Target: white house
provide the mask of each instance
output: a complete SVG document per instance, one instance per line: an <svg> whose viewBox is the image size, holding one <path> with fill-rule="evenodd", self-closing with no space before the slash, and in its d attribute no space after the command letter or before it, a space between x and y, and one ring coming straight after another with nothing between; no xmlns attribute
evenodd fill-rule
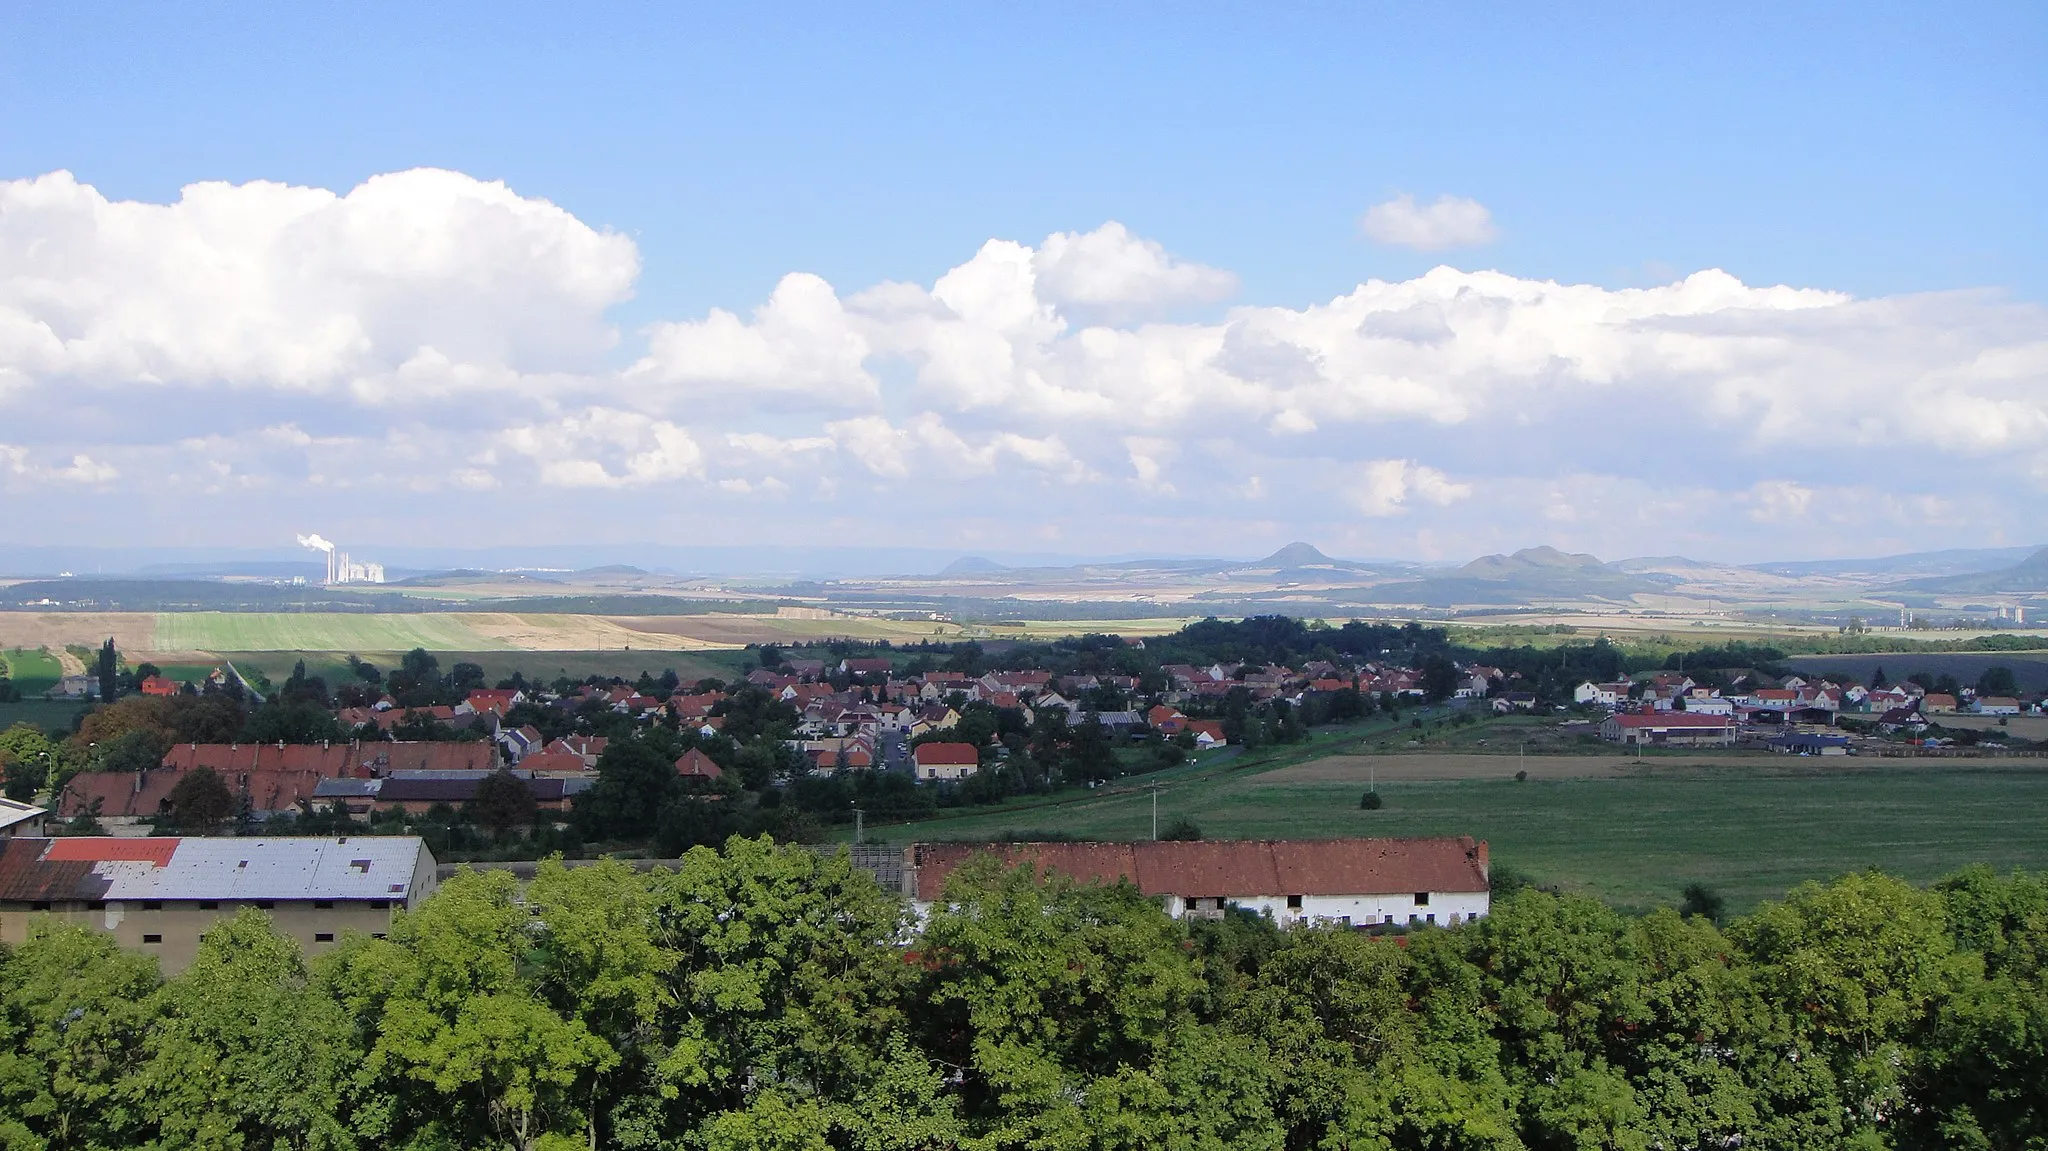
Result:
<svg viewBox="0 0 2048 1151"><path fill-rule="evenodd" d="M1685 713L1712 716L1732 717L1736 712L1733 701L1717 696L1687 698L1685 702Z"/></svg>
<svg viewBox="0 0 2048 1151"><path fill-rule="evenodd" d="M2021 705L2015 697L1986 696L1976 699L1975 708L1978 714L2007 716L2021 714Z"/></svg>
<svg viewBox="0 0 2048 1151"><path fill-rule="evenodd" d="M1627 698L1632 685L1629 681L1621 681L1613 683L1596 683L1588 681L1579 685L1574 692L1574 701L1581 704L1591 703L1614 708Z"/></svg>
<svg viewBox="0 0 2048 1151"><path fill-rule="evenodd" d="M1210 918L1236 907L1269 915L1281 925L1322 924L1353 927L1455 925L1485 916L1490 909L1488 846L1469 837L1295 841L1221 841L1109 843L915 844L906 851L906 888L921 916L942 899L945 882L955 869L981 853L993 853L1008 866L1026 865L1083 882L1130 881L1177 917Z"/></svg>

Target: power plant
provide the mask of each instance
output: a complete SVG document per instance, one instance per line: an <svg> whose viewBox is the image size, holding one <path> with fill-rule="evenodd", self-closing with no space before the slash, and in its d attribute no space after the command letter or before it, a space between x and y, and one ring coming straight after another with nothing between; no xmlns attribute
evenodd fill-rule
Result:
<svg viewBox="0 0 2048 1151"><path fill-rule="evenodd" d="M324 582L329 585L360 583L382 584L386 580L384 565L371 561L357 561L330 541L316 533L296 537L301 546L324 552L326 559L326 573Z"/></svg>

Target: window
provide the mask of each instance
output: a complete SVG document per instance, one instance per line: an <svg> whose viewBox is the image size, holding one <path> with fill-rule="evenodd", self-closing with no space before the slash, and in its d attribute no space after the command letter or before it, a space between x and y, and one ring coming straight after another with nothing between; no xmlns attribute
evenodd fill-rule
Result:
<svg viewBox="0 0 2048 1151"><path fill-rule="evenodd" d="M142 910L162 910L162 905L161 901L148 900L141 903Z"/></svg>
<svg viewBox="0 0 2048 1151"><path fill-rule="evenodd" d="M1426 922L1431 925L1434 925L1436 921L1436 917L1433 913L1429 913L1426 917Z"/></svg>
<svg viewBox="0 0 2048 1151"><path fill-rule="evenodd" d="M163 940L161 934L155 933L147 933L142 936L142 942L145 944L160 944Z"/></svg>
<svg viewBox="0 0 2048 1151"><path fill-rule="evenodd" d="M1215 897L1213 906L1215 910L1221 911L1226 908L1226 897Z"/></svg>
<svg viewBox="0 0 2048 1151"><path fill-rule="evenodd" d="M258 900L253 903L256 908L268 910L274 908L274 901L270 900Z"/></svg>
<svg viewBox="0 0 2048 1151"><path fill-rule="evenodd" d="M31 903L31 911L48 911L52 910L52 903L49 901L35 901Z"/></svg>
<svg viewBox="0 0 2048 1151"><path fill-rule="evenodd" d="M107 905L105 901L92 901L88 903L88 910L105 910Z"/></svg>
<svg viewBox="0 0 2048 1151"><path fill-rule="evenodd" d="M390 901L382 899L368 901L369 908L373 910L388 910L390 906Z"/></svg>
<svg viewBox="0 0 2048 1151"><path fill-rule="evenodd" d="M219 906L217 901L199 901L197 907L201 910L218 910Z"/></svg>
<svg viewBox="0 0 2048 1151"><path fill-rule="evenodd" d="M1287 906L1289 909L1300 910L1303 906L1304 897L1300 895L1291 895L1287 897Z"/></svg>
<svg viewBox="0 0 2048 1151"><path fill-rule="evenodd" d="M1416 907L1424 907L1428 906L1430 897L1428 892L1415 892L1413 901Z"/></svg>
<svg viewBox="0 0 2048 1151"><path fill-rule="evenodd" d="M330 943L334 941L334 934L330 932L315 933L314 940L319 943Z"/></svg>
<svg viewBox="0 0 2048 1151"><path fill-rule="evenodd" d="M314 900L312 906L316 909L331 909L335 906L333 900Z"/></svg>
<svg viewBox="0 0 2048 1151"><path fill-rule="evenodd" d="M365 858L351 860L349 866L354 869L362 873L366 873L371 868L372 860Z"/></svg>

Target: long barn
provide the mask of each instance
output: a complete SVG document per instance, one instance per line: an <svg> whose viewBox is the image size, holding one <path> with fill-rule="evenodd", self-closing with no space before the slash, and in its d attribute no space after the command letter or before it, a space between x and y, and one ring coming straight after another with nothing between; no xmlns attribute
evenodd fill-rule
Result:
<svg viewBox="0 0 2048 1151"><path fill-rule="evenodd" d="M1451 925L1485 916L1491 907L1488 844L1468 837L1441 838L1092 843L920 844L907 848L904 886L921 915L943 900L945 881L957 868L979 855L992 853L1009 866L1032 865L1042 874L1059 874L1080 882L1112 883L1127 880L1145 894L1161 900L1169 915L1212 918L1233 907L1269 914L1282 925L1318 923L1353 927Z"/></svg>

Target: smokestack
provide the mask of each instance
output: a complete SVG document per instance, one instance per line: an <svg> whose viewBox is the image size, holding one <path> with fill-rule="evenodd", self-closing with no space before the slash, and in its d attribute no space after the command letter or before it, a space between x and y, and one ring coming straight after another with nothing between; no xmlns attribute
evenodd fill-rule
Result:
<svg viewBox="0 0 2048 1151"><path fill-rule="evenodd" d="M299 535L295 538L300 546L325 552L326 568L326 583L331 585L337 582L336 546L318 534L314 533L309 535Z"/></svg>

